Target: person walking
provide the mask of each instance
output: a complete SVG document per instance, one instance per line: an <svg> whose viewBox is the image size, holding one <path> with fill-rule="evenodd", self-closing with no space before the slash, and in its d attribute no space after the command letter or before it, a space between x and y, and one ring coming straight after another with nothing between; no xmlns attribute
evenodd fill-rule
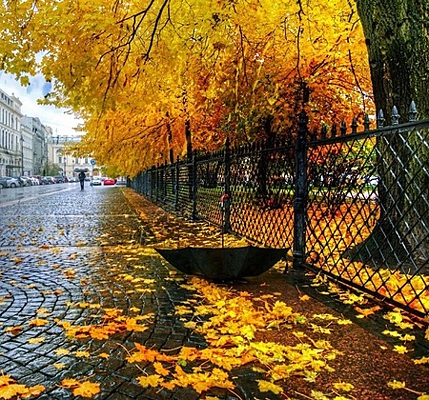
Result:
<svg viewBox="0 0 429 400"><path fill-rule="evenodd" d="M84 184L86 176L85 172L81 171L78 176L78 177L80 184L81 190L84 190Z"/></svg>

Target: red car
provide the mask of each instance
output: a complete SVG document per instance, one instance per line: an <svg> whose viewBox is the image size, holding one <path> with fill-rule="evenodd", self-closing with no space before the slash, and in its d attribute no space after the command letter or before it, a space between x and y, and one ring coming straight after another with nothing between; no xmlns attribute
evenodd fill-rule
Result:
<svg viewBox="0 0 429 400"><path fill-rule="evenodd" d="M103 185L115 185L116 181L113 179L109 178L105 178L103 181Z"/></svg>

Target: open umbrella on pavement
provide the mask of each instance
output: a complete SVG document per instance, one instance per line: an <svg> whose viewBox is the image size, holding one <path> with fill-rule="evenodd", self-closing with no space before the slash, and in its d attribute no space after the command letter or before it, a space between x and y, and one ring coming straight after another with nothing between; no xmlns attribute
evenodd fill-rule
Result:
<svg viewBox="0 0 429 400"><path fill-rule="evenodd" d="M168 262L180 271L186 274L193 275L199 275L214 280L231 280L246 277L259 275L265 272L283 257L286 253L284 249L262 248L251 246L246 247L228 248L204 248L190 247L175 249L156 249Z"/></svg>
<svg viewBox="0 0 429 400"><path fill-rule="evenodd" d="M208 248L190 247L174 249L156 249L170 264L183 273L191 275L199 275L212 280L232 280L252 276L256 276L265 272L281 259L286 253L286 249L281 249L265 248L252 246L224 248L223 231L222 232L222 247L218 248ZM224 195L221 199L221 203L229 198Z"/></svg>

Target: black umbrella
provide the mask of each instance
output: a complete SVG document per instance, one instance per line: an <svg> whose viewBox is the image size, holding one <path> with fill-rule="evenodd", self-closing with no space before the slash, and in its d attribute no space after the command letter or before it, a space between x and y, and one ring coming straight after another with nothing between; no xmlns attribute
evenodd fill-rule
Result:
<svg viewBox="0 0 429 400"><path fill-rule="evenodd" d="M168 262L180 271L186 274L195 275L199 275L214 280L228 280L251 276L256 276L265 272L269 269L285 255L285 249L262 248L251 246L246 247L228 248L204 248L190 247L175 249L156 249Z"/></svg>
<svg viewBox="0 0 429 400"><path fill-rule="evenodd" d="M285 249L262 248L252 246L229 248L224 248L223 228L222 231L222 248L206 248L190 247L175 249L156 249L168 262L180 271L186 274L203 276L209 279L216 280L228 280L251 276L256 276L265 272L269 269L285 255ZM223 203L230 200L227 195L222 195L220 204L223 211Z"/></svg>
<svg viewBox="0 0 429 400"><path fill-rule="evenodd" d="M87 172L90 170L86 167L76 167L75 169L74 167L74 172L76 173L83 172Z"/></svg>

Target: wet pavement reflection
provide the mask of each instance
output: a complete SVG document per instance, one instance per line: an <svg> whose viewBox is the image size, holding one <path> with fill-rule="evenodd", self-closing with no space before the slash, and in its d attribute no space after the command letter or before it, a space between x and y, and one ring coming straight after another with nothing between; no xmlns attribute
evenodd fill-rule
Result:
<svg viewBox="0 0 429 400"><path fill-rule="evenodd" d="M46 388L37 398L44 399L61 399L74 398L71 391L60 387L60 382L67 378L89 378L99 383L101 392L93 398L106 399L129 399L198 398L195 392L178 389L167 394L156 389L143 389L135 379L142 373L140 368L125 361L129 350L136 342L155 349L174 348L184 345L204 347L204 339L188 330L174 313L174 306L186 300L189 294L173 279L169 279L169 271L154 251L141 251L143 223L124 195L127 188L88 188L83 191L77 190L65 191L14 203L0 209L0 369L3 374L12 376L18 383L30 386L41 384ZM147 329L141 332L122 330L105 340L69 338L64 326L87 326L104 320L106 311L113 309L125 316L147 318ZM231 398L225 392L221 398Z"/></svg>

